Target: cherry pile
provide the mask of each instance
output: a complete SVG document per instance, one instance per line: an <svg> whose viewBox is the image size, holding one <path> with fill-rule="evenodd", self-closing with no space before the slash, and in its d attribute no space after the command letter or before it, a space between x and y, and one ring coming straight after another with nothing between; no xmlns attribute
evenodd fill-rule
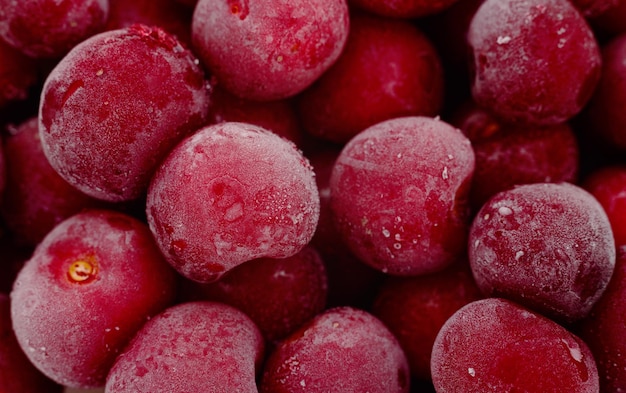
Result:
<svg viewBox="0 0 626 393"><path fill-rule="evenodd" d="M0 391L10 393L99 391L106 392L215 392L308 393L513 392L614 393L626 388L626 0L188 0L0 0Z"/></svg>

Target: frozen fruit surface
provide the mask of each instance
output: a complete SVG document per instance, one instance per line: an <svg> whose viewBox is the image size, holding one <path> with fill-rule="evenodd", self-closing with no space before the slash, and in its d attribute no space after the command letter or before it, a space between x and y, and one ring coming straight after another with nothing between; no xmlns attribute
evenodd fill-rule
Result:
<svg viewBox="0 0 626 393"><path fill-rule="evenodd" d="M593 92L600 76L601 58L597 42L584 18L568 0L485 0L475 14L468 30L468 41L473 55L471 66L473 70L472 95L476 102L507 120L521 121L536 124L556 124L568 120L581 111Z"/></svg>
<svg viewBox="0 0 626 393"><path fill-rule="evenodd" d="M593 95L585 114L588 122L595 135L600 137L622 150L626 150L626 113L622 110L626 102L626 34L621 34L602 47L602 71L599 84Z"/></svg>
<svg viewBox="0 0 626 393"><path fill-rule="evenodd" d="M438 54L426 36L411 23L361 14L352 14L350 32L346 46L336 63L298 97L298 107L304 128L314 136L337 143L345 143L359 132L379 122L401 116L434 116L438 114L443 102L443 71Z"/></svg>
<svg viewBox="0 0 626 393"><path fill-rule="evenodd" d="M569 124L565 123L546 126L521 125L502 121L483 109L472 103L466 103L457 112L451 123L459 127L470 139L477 160L470 193L470 200L474 211L478 210L489 198L497 193L511 188L516 185L545 182L576 182L578 178L580 156L577 137Z"/></svg>
<svg viewBox="0 0 626 393"><path fill-rule="evenodd" d="M38 119L34 117L11 129L9 135L4 139L7 167L7 189L3 196L0 206L2 217L6 226L11 232L16 242L24 245L35 246L60 222L86 208L104 207L104 203L86 195L65 181L50 165L44 154L39 136L38 125Z"/></svg>
<svg viewBox="0 0 626 393"><path fill-rule="evenodd" d="M52 70L44 84L39 111L41 139L45 154L56 171L67 181L90 196L109 201L125 201L139 198L145 194L149 180L157 166L173 146L189 133L204 125L209 103L207 84L194 56L171 35L158 28L140 25L104 32L80 43Z"/></svg>
<svg viewBox="0 0 626 393"><path fill-rule="evenodd" d="M463 307L448 319L437 336L433 349L431 362L433 382L437 393L491 393L514 392L599 393L599 383L596 363L587 345L579 338L555 322L507 300L496 298L490 298L473 302Z"/></svg>
<svg viewBox="0 0 626 393"><path fill-rule="evenodd" d="M604 292L614 270L616 254L613 234L608 217L600 204L591 194L579 187L568 183L537 183L517 187L497 194L488 201L476 215L470 230L468 252L473 273L477 283L485 295L506 297L559 320L572 321L584 317Z"/></svg>
<svg viewBox="0 0 626 393"><path fill-rule="evenodd" d="M318 252L309 245L295 255L285 258L261 258L244 263L234 268L215 283L198 284L190 290L200 299L216 301L231 305L246 313L256 324L268 342L273 343L283 338L324 310L326 304L327 280L324 264Z"/></svg>
<svg viewBox="0 0 626 393"><path fill-rule="evenodd" d="M196 52L204 64L227 90L240 97L257 100L275 100L295 95L307 87L337 60L347 40L349 25L348 7L345 0L274 0L252 1L233 0L225 1L200 0L195 8L192 23L192 39Z"/></svg>
<svg viewBox="0 0 626 393"><path fill-rule="evenodd" d="M626 337L623 332L626 325L626 249L621 247L618 252L615 272L604 294L591 311L588 317L584 318L575 330L589 346L597 363L601 387L603 392L621 392L626 391Z"/></svg>
<svg viewBox="0 0 626 393"><path fill-rule="evenodd" d="M232 307L220 303L204 302L189 302L173 306L165 310L146 323L122 354L118 358L107 379L105 393L125 393L129 392L148 393L169 391L218 393L227 392L256 393L255 374L260 365L264 348L263 338L255 324L242 312Z"/></svg>
<svg viewBox="0 0 626 393"><path fill-rule="evenodd" d="M244 262L261 257L281 258L293 255L302 249L312 238L319 218L319 197L312 168L306 159L294 144L263 128L246 123L226 122L205 127L183 141L170 153L153 178L148 194L146 210L150 227L168 261L185 277L201 282L215 281L227 271Z"/></svg>
<svg viewBox="0 0 626 393"><path fill-rule="evenodd" d="M4 393L61 393L62 387L44 376L28 359L19 345L13 331L10 310L10 299L8 295L0 293L0 390Z"/></svg>
<svg viewBox="0 0 626 393"><path fill-rule="evenodd" d="M376 14L389 17L400 18L418 18L438 13L446 9L459 0L396 0L392 1L382 0L349 0L350 5L367 11Z"/></svg>
<svg viewBox="0 0 626 393"><path fill-rule="evenodd" d="M483 298L473 278L467 261L463 260L440 272L414 277L390 277L385 280L377 292L372 307L372 313L382 321L397 338L407 357L412 376L418 380L431 380L430 363L432 347L439 331L449 317L462 307L471 302Z"/></svg>
<svg viewBox="0 0 626 393"><path fill-rule="evenodd" d="M443 269L465 251L469 224L468 193L474 166L474 154L469 141L459 130L440 120L426 117L404 117L381 122L361 132L348 142L337 159L330 180L330 205L335 223L340 234L357 257L367 264L387 273L401 275L415 275Z"/></svg>
<svg viewBox="0 0 626 393"><path fill-rule="evenodd" d="M383 393L409 392L409 371L406 358L396 339L379 320L367 312L355 308L343 307L331 309L322 314L281 342L269 356L264 369L259 391L263 393L322 393L331 391Z"/></svg>
<svg viewBox="0 0 626 393"><path fill-rule="evenodd" d="M11 306L13 325L19 344L30 360L46 375L60 384L72 387L96 387L104 385L106 376L115 359L127 343L149 318L171 304L175 291L175 273L162 257L146 224L123 214L104 210L90 210L72 216L55 227L45 238L19 273L11 293Z"/></svg>
<svg viewBox="0 0 626 393"><path fill-rule="evenodd" d="M54 58L62 56L78 43L102 30L108 16L109 6L108 0L67 0L63 1L51 0L24 0L20 1L2 0L0 4L0 36L14 47L31 57L40 58Z"/></svg>

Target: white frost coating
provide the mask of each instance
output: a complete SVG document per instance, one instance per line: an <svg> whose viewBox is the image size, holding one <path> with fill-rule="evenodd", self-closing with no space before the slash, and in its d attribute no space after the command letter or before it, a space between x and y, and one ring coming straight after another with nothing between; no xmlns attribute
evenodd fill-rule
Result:
<svg viewBox="0 0 626 393"><path fill-rule="evenodd" d="M498 209L498 213L503 216L508 216L512 214L513 212L511 208L504 206L503 206Z"/></svg>
<svg viewBox="0 0 626 393"><path fill-rule="evenodd" d="M583 355L578 344L573 347L572 347L569 342L564 339L560 339L567 347L569 351L572 358L579 363L583 361Z"/></svg>
<svg viewBox="0 0 626 393"><path fill-rule="evenodd" d="M521 250L516 253L515 258L518 262L519 260L522 256L524 256L525 253Z"/></svg>
<svg viewBox="0 0 626 393"><path fill-rule="evenodd" d="M470 367L469 369L468 367L468 372L470 376L474 377L476 376L476 372L475 369Z"/></svg>
<svg viewBox="0 0 626 393"><path fill-rule="evenodd" d="M512 39L510 36L498 36L497 39L497 43L500 45L509 43Z"/></svg>

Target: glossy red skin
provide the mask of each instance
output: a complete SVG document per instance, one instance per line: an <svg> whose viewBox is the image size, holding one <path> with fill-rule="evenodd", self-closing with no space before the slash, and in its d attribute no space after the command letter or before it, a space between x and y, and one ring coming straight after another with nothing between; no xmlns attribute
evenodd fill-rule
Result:
<svg viewBox="0 0 626 393"><path fill-rule="evenodd" d="M169 0L109 0L110 4L109 14L105 28L107 30L112 30L129 27L135 24L142 24L150 26L157 26L174 35L187 47L191 47L191 34L190 29L192 12L189 8L179 4L175 1Z"/></svg>
<svg viewBox="0 0 626 393"><path fill-rule="evenodd" d="M568 0L487 0L479 8L473 18L468 31L468 40L472 53L471 66L473 70L472 95L476 102L505 120L545 125L562 123L580 112L591 96L600 76L601 58L598 45L592 31L583 17Z"/></svg>
<svg viewBox="0 0 626 393"><path fill-rule="evenodd" d="M7 167L7 189L3 196L2 202L0 207L3 220L13 236L15 241L23 245L36 246L43 238L49 232L58 224L65 219L87 208L105 207L104 203L88 196L67 183L50 165L44 154L39 136L37 118L31 118L11 131L10 135L4 139Z"/></svg>
<svg viewBox="0 0 626 393"><path fill-rule="evenodd" d="M38 81L39 77L36 66L36 62L0 39L0 59L3 59L0 63L0 107L5 107L8 103L16 101L22 101L26 99L30 96L30 91Z"/></svg>
<svg viewBox="0 0 626 393"><path fill-rule="evenodd" d="M578 178L580 157L577 138L569 124L565 123L548 126L535 126L506 123L498 119L485 110L471 103L458 111L451 123L461 129L472 142L476 158L476 164L470 196L472 206L475 212L492 196L501 191L509 189L516 185L545 182L576 182Z"/></svg>
<svg viewBox="0 0 626 393"><path fill-rule="evenodd" d="M185 50L175 38L159 28L136 25L129 28L104 32L77 45L52 71L44 84L39 112L41 137L45 153L53 167L67 181L90 196L109 201L129 201L144 196L151 176L169 151L184 137L205 124L209 101L207 83L191 52Z"/></svg>
<svg viewBox="0 0 626 393"><path fill-rule="evenodd" d="M626 325L626 312L625 308L626 302L626 257L625 248L621 247L618 252L615 272L604 294L593 308L588 316L582 320L575 329L576 333L589 345L597 363L600 380L601 392L617 392L626 391L626 337L623 330Z"/></svg>
<svg viewBox="0 0 626 393"><path fill-rule="evenodd" d="M46 377L38 370L34 366L28 359L23 352L17 341L12 328L10 308L10 299L8 295L0 293L0 390L4 393L61 393L63 388Z"/></svg>
<svg viewBox="0 0 626 393"><path fill-rule="evenodd" d="M392 1L384 0L349 0L350 5L378 15L397 18L405 18L407 19L418 18L438 13L446 9L459 0L396 0Z"/></svg>
<svg viewBox="0 0 626 393"><path fill-rule="evenodd" d="M488 201L476 215L470 231L468 253L473 273L479 287L486 296L498 296L510 299L560 321L571 322L586 316L607 287L615 265L615 245L609 219L598 201L590 194L581 188L567 183L537 183L520 186L497 194Z"/></svg>
<svg viewBox="0 0 626 393"><path fill-rule="evenodd" d="M588 174L581 186L591 193L597 199L604 209L610 221L613 232L616 245L618 248L626 244L626 167L620 166L607 166Z"/></svg>
<svg viewBox="0 0 626 393"><path fill-rule="evenodd" d="M626 113L622 110L626 102L626 34L620 34L602 47L602 72L599 83L590 102L585 114L590 127L594 133L621 150L626 150Z"/></svg>
<svg viewBox="0 0 626 393"><path fill-rule="evenodd" d="M268 343L274 343L290 334L325 309L328 285L324 264L318 252L311 246L307 246L291 257L278 259L272 258L262 258L250 261L236 267L216 282L208 284L189 283L198 299L210 300L228 304L246 313L255 323Z"/></svg>
<svg viewBox="0 0 626 393"><path fill-rule="evenodd" d="M152 179L147 199L146 210L149 225L166 259L184 276L192 280L205 283L215 281L232 268L250 260L263 257L278 258L290 257L300 251L312 238L319 216L319 197L312 169L306 159L294 144L265 129L247 123L227 122L204 127L178 145L169 155Z"/></svg>
<svg viewBox="0 0 626 393"><path fill-rule="evenodd" d="M255 374L261 363L264 347L263 339L258 329L246 315L237 309L220 303L204 302L191 302L175 305L165 310L145 324L115 363L107 379L106 392L111 393L141 392L145 393L173 391L180 392L205 392L210 393L231 392L256 393Z"/></svg>
<svg viewBox="0 0 626 393"><path fill-rule="evenodd" d="M347 307L328 309L280 343L269 356L265 366L259 389L260 393L295 393L356 392L385 393L409 392L409 371L406 358L394 336L378 319L365 311Z"/></svg>
<svg viewBox="0 0 626 393"><path fill-rule="evenodd" d="M464 392L469 393L491 393L514 392L595 393L599 392L598 372L592 353L582 340L555 322L507 300L496 298L489 298L470 303L459 310L445 323L437 337L433 348L431 368L434 385L438 393Z"/></svg>
<svg viewBox="0 0 626 393"><path fill-rule="evenodd" d="M293 102L289 99L285 99L262 102L249 100L237 97L217 85L212 92L212 104L209 111L208 120L208 124L232 121L253 124L262 127L290 140L299 146L303 144L303 133L301 129L300 122L295 110Z"/></svg>
<svg viewBox="0 0 626 393"><path fill-rule="evenodd" d="M51 379L64 386L86 388L103 386L108 372L119 353L146 321L172 303L175 292L175 273L163 259L146 225L139 221L123 214L104 210L91 210L76 215L64 221L48 234L19 273L11 293L11 305L13 325L18 342L32 363ZM72 280L69 267L78 260L87 260L96 266L96 272L84 281Z"/></svg>
<svg viewBox="0 0 626 393"><path fill-rule="evenodd" d="M410 22L352 13L350 33L344 50L335 64L311 86L298 97L298 108L304 128L314 136L337 143L344 143L361 131L379 122L401 116L436 116L443 104L443 72L439 56L427 37Z"/></svg>
<svg viewBox="0 0 626 393"><path fill-rule="evenodd" d="M460 262L440 272L416 277L390 277L382 285L376 295L371 312L382 321L397 338L407 357L412 377L421 380L431 380L430 364L432 347L439 331L449 317L462 307L471 302L483 298L473 278L467 261Z"/></svg>
<svg viewBox="0 0 626 393"><path fill-rule="evenodd" d="M330 205L338 231L353 253L365 263L383 272L395 275L416 275L442 270L465 252L467 231L469 227L468 190L474 167L474 155L469 141L459 130L440 120L423 117L405 117L379 123L358 134L346 145L336 161L330 181Z"/></svg>
<svg viewBox="0 0 626 393"><path fill-rule="evenodd" d="M279 0L249 1L235 0L221 1L199 0L195 8L192 24L192 39L195 50L205 66L213 73L224 88L239 97L262 101L281 99L295 95L305 89L337 60L347 40L349 25L348 7L345 0Z"/></svg>
<svg viewBox="0 0 626 393"><path fill-rule="evenodd" d="M19 1L1 0L0 5L0 37L26 55L36 58L60 58L77 44L102 30L108 16L109 6L108 0L85 0L77 1L73 0L60 2L55 0L27 0Z"/></svg>

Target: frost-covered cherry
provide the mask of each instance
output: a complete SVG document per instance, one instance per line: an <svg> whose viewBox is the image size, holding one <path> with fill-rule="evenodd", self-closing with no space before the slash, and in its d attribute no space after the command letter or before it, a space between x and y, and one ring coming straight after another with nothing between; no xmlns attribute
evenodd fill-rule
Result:
<svg viewBox="0 0 626 393"><path fill-rule="evenodd" d="M400 275L414 275L441 270L465 252L467 233L469 226L468 192L474 167L474 154L469 141L459 130L441 120L424 117L404 117L381 122L361 132L348 142L336 160L330 180L330 205L335 223L340 234L355 255L367 264L389 274Z"/></svg>
<svg viewBox="0 0 626 393"><path fill-rule="evenodd" d="M45 237L17 276L11 295L11 313L14 331L21 347L33 364L51 379L65 386L85 388L104 386L106 376L115 359L129 341L147 320L171 304L175 294L175 272L163 259L146 224L121 213L104 210L90 210L75 215L60 223Z"/></svg>
<svg viewBox="0 0 626 393"><path fill-rule="evenodd" d="M47 78L43 87L39 112L40 134L45 153L53 167L65 180L90 196L109 201L126 201L144 197L151 175L170 149L185 136L204 125L209 103L209 96L204 75L191 52L183 48L175 37L158 28L134 24L132 27L104 32L82 42L60 61Z"/></svg>
<svg viewBox="0 0 626 393"><path fill-rule="evenodd" d="M319 218L320 201L312 167L293 143L263 128L246 123L226 122L205 127L183 141L169 154L152 179L148 193L146 210L149 225L166 259L185 277L200 282L215 281L226 272L244 262L263 257L282 258L296 254L311 240Z"/></svg>
<svg viewBox="0 0 626 393"><path fill-rule="evenodd" d="M348 307L341 307L327 310L281 342L270 354L264 368L259 391L263 393L315 393L338 392L403 393L409 392L409 372L407 360L397 340L381 321L366 311Z"/></svg>
<svg viewBox="0 0 626 393"><path fill-rule="evenodd" d="M207 284L196 283L192 281L185 284L192 298L222 302L230 305L246 313L256 324L268 343L273 343L283 338L324 310L327 296L327 279L324 263L316 249L306 245L300 252L288 258L261 258L246 262L234 268L216 282Z"/></svg>
<svg viewBox="0 0 626 393"><path fill-rule="evenodd" d="M60 57L79 43L102 30L108 16L109 6L108 0L24 0L18 1L0 0L0 37L25 54L37 58L55 58Z"/></svg>
<svg viewBox="0 0 626 393"><path fill-rule="evenodd" d="M439 331L448 318L462 307L471 302L483 298L473 278L467 260L463 260L442 271L415 277L388 277L379 288L371 309L373 314L381 320L397 338L407 357L412 375L415 379L427 381L431 379L430 365L432 346Z"/></svg>
<svg viewBox="0 0 626 393"><path fill-rule="evenodd" d="M439 114L443 101L443 72L441 62L435 48L427 37L414 25L408 22L356 13L351 16L350 34L345 48L337 62L312 85L298 96L298 108L304 128L311 134L322 139L343 144L364 129L382 121L402 116L434 116Z"/></svg>
<svg viewBox="0 0 626 393"><path fill-rule="evenodd" d="M608 217L600 204L591 194L579 187L568 183L536 183L521 186L496 194L478 212L472 224L469 236L468 250L471 267L478 285L485 295L505 297L558 320L570 322L584 317L606 289L614 269L616 252L613 234Z"/></svg>
<svg viewBox="0 0 626 393"><path fill-rule="evenodd" d="M255 375L260 367L264 349L263 339L256 325L242 312L232 307L220 303L206 302L189 302L176 305L166 309L147 322L116 361L107 377L105 393L199 392L216 393L224 392L257 393Z"/></svg>
<svg viewBox="0 0 626 393"><path fill-rule="evenodd" d="M579 338L555 322L510 301L498 298L489 298L470 303L459 310L448 319L438 334L433 347L431 363L433 383L437 393L479 392L486 393L519 392L599 393L598 370L592 354L587 345Z"/></svg>
<svg viewBox="0 0 626 393"><path fill-rule="evenodd" d="M486 0L475 13L468 31L468 41L473 54L471 66L473 70L472 95L476 102L504 119L537 124L555 124L564 122L580 112L591 96L600 76L601 58L597 42L591 29L583 17L569 0Z"/></svg>
<svg viewBox="0 0 626 393"><path fill-rule="evenodd" d="M253 1L231 0L227 1L201 0L196 5L191 26L193 47L203 63L226 89L239 97L262 101L280 99L295 95L306 88L337 60L347 40L349 25L348 7L345 0L269 0Z"/></svg>
<svg viewBox="0 0 626 393"><path fill-rule="evenodd" d="M505 122L470 101L458 108L451 123L461 129L471 141L476 158L476 165L470 192L470 199L473 211L477 211L489 198L498 192L509 189L516 185L544 182L575 182L578 176L580 156L577 136L568 123L543 126L509 123Z"/></svg>
<svg viewBox="0 0 626 393"><path fill-rule="evenodd" d="M103 208L106 204L83 193L65 181L51 166L44 154L39 136L37 117L33 117L14 127L9 128L9 134L4 140L7 169L7 189L0 204L1 214L5 224L12 234L13 239L17 242L24 245L35 246L58 224L65 219L87 208Z"/></svg>

